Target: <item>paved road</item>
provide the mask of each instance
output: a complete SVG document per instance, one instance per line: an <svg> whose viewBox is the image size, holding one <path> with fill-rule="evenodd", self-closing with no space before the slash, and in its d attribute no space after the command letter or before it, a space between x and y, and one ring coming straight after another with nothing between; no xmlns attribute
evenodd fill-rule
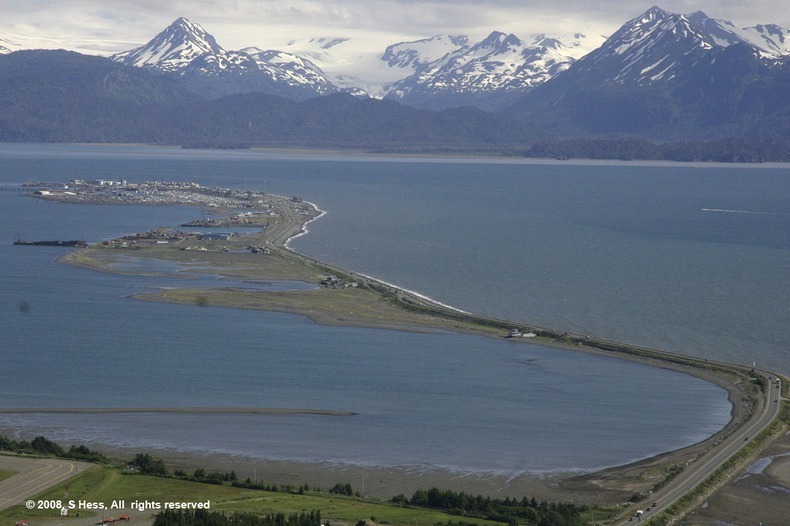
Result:
<svg viewBox="0 0 790 526"><path fill-rule="evenodd" d="M775 381L776 376L770 372L757 370L757 373L772 379L766 389L766 396L756 415L720 444L693 463L688 466L682 473L661 489L653 493L647 502L642 504L643 510L653 502L657 503L656 507L648 511L643 515L642 520L648 519L659 512L669 507L689 491L703 481L748 443L749 439L758 434L764 429L778 416L782 404L775 401L781 399L781 386L777 386ZM628 524L628 518L615 524Z"/></svg>
<svg viewBox="0 0 790 526"><path fill-rule="evenodd" d="M279 230L274 230L274 232L270 232L269 244L276 246L286 243L290 237L298 233L300 230L293 228L299 225L299 222L295 216L290 201L279 204L279 211L282 216L282 225L280 225Z"/></svg>
<svg viewBox="0 0 790 526"><path fill-rule="evenodd" d="M17 472L11 477L0 482L0 511L13 505L22 503L26 500L92 466L88 463L57 459L40 459L0 455L0 469Z"/></svg>

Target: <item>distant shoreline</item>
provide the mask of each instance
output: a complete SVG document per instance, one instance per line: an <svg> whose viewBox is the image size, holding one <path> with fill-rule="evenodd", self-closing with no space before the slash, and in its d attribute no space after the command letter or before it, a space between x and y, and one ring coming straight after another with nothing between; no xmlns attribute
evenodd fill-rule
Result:
<svg viewBox="0 0 790 526"><path fill-rule="evenodd" d="M69 147L101 151L110 148L127 149L142 148L149 149L151 153L181 152L185 150L221 154L257 154L291 156L312 156L326 158L353 158L388 159L421 162L468 162L516 164L589 165L614 166L692 166L704 168L773 169L790 169L790 161L742 162L658 160L650 159L609 159L579 158L558 159L554 157L526 157L522 155L503 153L488 153L480 151L460 152L456 151L434 152L386 152L360 149L342 148L252 146L244 149L210 148L187 148L177 145L162 145L142 143L61 143L27 142L25 143L0 143L0 152L6 146L18 150L20 146L35 148L56 148L63 152Z"/></svg>

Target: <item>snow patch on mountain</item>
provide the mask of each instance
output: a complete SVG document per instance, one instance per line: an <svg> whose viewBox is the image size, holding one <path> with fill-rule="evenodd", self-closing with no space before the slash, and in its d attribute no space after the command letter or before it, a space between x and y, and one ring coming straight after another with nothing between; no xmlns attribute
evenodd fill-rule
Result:
<svg viewBox="0 0 790 526"><path fill-rule="evenodd" d="M382 55L381 60L387 63L390 67L405 70L409 69L413 71L442 58L449 53L468 47L468 37L463 35L437 35L432 37L410 42L402 42L388 46Z"/></svg>
<svg viewBox="0 0 790 526"><path fill-rule="evenodd" d="M436 97L447 95L515 94L530 90L552 79L575 64L578 71L595 70L596 78L649 85L674 79L683 68L690 67L710 50L737 44L750 46L767 59L790 55L790 31L772 24L738 28L730 22L711 18L701 11L687 15L674 14L653 6L643 14L629 21L610 37L577 33L558 35L535 34L524 39L494 30L482 41L472 43L466 35L446 34L388 45L383 50L379 35L358 32L352 37L333 35L290 40L277 50L250 47L235 51L225 50L198 24L180 17L145 45L112 55L111 59L124 64L148 69L157 73L212 79L208 85L218 86L221 82L230 93L237 79L240 90L270 89L274 83L285 88L298 87L303 96L343 91L408 101L413 97ZM0 55L21 49L59 47L55 44L22 42L14 35L4 35L10 40L0 39Z"/></svg>
<svg viewBox="0 0 790 526"><path fill-rule="evenodd" d="M326 36L305 39L291 40L283 47L283 51L305 58L317 65L334 85L347 92L364 92L374 97L382 97L386 92L386 86L411 72L404 73L400 70L391 68L380 60L380 51L369 51L380 49L381 42L373 36L356 36L351 38Z"/></svg>
<svg viewBox="0 0 790 526"><path fill-rule="evenodd" d="M389 92L389 97L407 100L416 96L448 94L479 94L499 92L505 93L525 91L545 82L566 69L576 60L600 44L605 38L589 38L579 33L562 37L571 44L567 45L558 37L552 37L542 34L534 35L527 41L523 41L515 35L494 31L481 41L469 46L467 38L442 35L416 42L396 44L388 47L381 59L394 67L415 69L413 74L394 83ZM437 58L433 58L448 47L454 48Z"/></svg>
<svg viewBox="0 0 790 526"><path fill-rule="evenodd" d="M226 53L217 43L215 39L198 24L192 23L185 18L180 17L145 45L132 50L112 55L110 59L132 66L153 69L163 72L177 72L187 68L192 61L205 54L213 54L220 58L218 62L226 61L232 62L235 57L222 57Z"/></svg>
<svg viewBox="0 0 790 526"><path fill-rule="evenodd" d="M132 50L112 55L110 59L132 66L145 68L164 74L174 74L182 76L222 79L224 92L233 92L233 84L238 83L237 92L249 91L257 87L278 85L278 89L292 87L300 90L300 98L308 89L316 96L338 91L317 65L308 60L296 55L276 50L266 50L250 47L237 51L228 51L222 48L213 37L198 24L192 23L182 16L146 44ZM338 44L341 40L334 40L328 47Z"/></svg>
<svg viewBox="0 0 790 526"><path fill-rule="evenodd" d="M0 37L0 54L4 54L11 53L15 51L23 49L21 45L6 39Z"/></svg>
<svg viewBox="0 0 790 526"><path fill-rule="evenodd" d="M643 14L629 21L604 42L602 46L590 54L578 63L578 71L595 71L608 78L604 79L620 83L634 83L647 85L672 79L677 75L679 68L684 68L693 63L711 49L717 46L722 37L715 37L697 24L693 23L683 15L670 13L657 7L653 7Z"/></svg>
<svg viewBox="0 0 790 526"><path fill-rule="evenodd" d="M311 85L319 95L334 91L334 86L327 78L321 68L309 60L293 54L275 50L264 50L254 47L248 47L240 51L253 59L259 69L269 71L274 80L296 85Z"/></svg>
<svg viewBox="0 0 790 526"><path fill-rule="evenodd" d="M573 67L572 75L589 83L611 82L646 86L669 82L686 76L696 66L707 62L711 51L738 44L750 47L757 56L773 59L787 52L787 32L776 26L759 26L752 28L738 29L730 22L712 19L700 11L687 15L671 13L657 7L652 7L641 15L627 22L610 37L597 49L578 61Z"/></svg>
<svg viewBox="0 0 790 526"><path fill-rule="evenodd" d="M790 31L774 24L770 24L741 28L736 27L731 21L711 18L704 13L699 11L686 16L691 22L707 31L714 39L717 45L724 47L738 43L743 43L753 46L768 56L777 57L790 54Z"/></svg>

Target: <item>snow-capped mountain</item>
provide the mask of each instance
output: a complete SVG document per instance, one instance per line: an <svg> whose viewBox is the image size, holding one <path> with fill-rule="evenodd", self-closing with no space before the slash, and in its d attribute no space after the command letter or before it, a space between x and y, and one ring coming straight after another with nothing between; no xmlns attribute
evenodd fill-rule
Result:
<svg viewBox="0 0 790 526"><path fill-rule="evenodd" d="M523 92L545 82L567 68L580 56L594 47L585 35L577 34L565 39L571 43L566 45L558 39L536 34L528 43L512 34L494 31L485 39L470 46L466 37L437 36L433 38L410 43L401 43L388 47L382 59L393 67L410 68L415 70L413 74L392 84L387 97L419 106L441 107L454 100L463 99L471 100ZM455 47L438 58L433 58L440 51Z"/></svg>
<svg viewBox="0 0 790 526"><path fill-rule="evenodd" d="M683 77L713 49L739 44L747 46L769 59L788 53L781 46L787 47L787 41L783 39L784 32L775 26L737 30L731 23L712 19L700 11L687 16L668 12L657 7L652 7L643 14L627 22L598 48L578 62L569 73L579 77L585 77L585 82L598 81L612 81L623 84L655 85Z"/></svg>
<svg viewBox="0 0 790 526"><path fill-rule="evenodd" d="M294 85L310 85L317 93L322 94L330 93L337 90L317 65L306 59L293 54L275 50L264 50L254 47L247 47L239 52L252 58L261 70L267 70L274 80Z"/></svg>
<svg viewBox="0 0 790 526"><path fill-rule="evenodd" d="M381 60L387 63L388 67L403 69L418 70L452 53L468 48L468 37L464 35L437 35L432 37L411 42L402 42L388 46L382 55Z"/></svg>
<svg viewBox="0 0 790 526"><path fill-rule="evenodd" d="M624 25L608 39L595 35L532 35L524 39L495 30L478 43L463 35L444 34L418 40L387 45L375 35L331 36L290 41L277 51L249 47L234 51L224 50L213 36L197 24L180 17L145 45L110 56L114 61L180 79L194 92L210 98L241 92L262 91L297 99L340 92L385 98L424 108L441 108L464 105L493 109L568 72L584 84L607 81L648 86L681 78L712 50L739 44L754 50L769 61L790 55L790 31L772 24L740 28L727 21L710 18L700 11L689 15L672 14L655 6ZM0 38L0 55L32 47L25 40L22 46Z"/></svg>
<svg viewBox="0 0 790 526"><path fill-rule="evenodd" d="M382 43L373 35L365 37L356 36L352 38L340 37L319 37L291 40L283 47L283 51L304 58L317 65L334 85L349 93L362 92L378 98L383 97L386 93L386 86L412 73L411 68L407 71L390 67L380 60Z"/></svg>
<svg viewBox="0 0 790 526"><path fill-rule="evenodd" d="M309 61L288 53L251 47L238 51L227 51L216 42L215 38L200 26L182 17L175 21L145 45L110 57L114 61L132 66L145 68L158 73L176 75L191 81L195 88L214 96L253 91L266 91L296 98L327 94L339 91L326 77L318 66Z"/></svg>
<svg viewBox="0 0 790 526"><path fill-rule="evenodd" d="M204 54L212 54L222 57L226 52L218 45L214 37L204 30L200 25L189 22L186 18L181 17L143 46L110 56L112 60L131 66L147 68L167 73L180 72L187 68L192 61Z"/></svg>
<svg viewBox="0 0 790 526"><path fill-rule="evenodd" d="M690 67L708 51L718 45L717 40L703 28L689 21L685 16L667 12L657 7L653 7L640 16L629 21L604 42L602 46L577 63L573 73L577 75L593 75L603 81L612 81L620 83L635 83L644 85L669 80L676 76L680 70Z"/></svg>
<svg viewBox="0 0 790 526"><path fill-rule="evenodd" d="M627 22L598 48L574 63L566 71L523 96L520 101L504 109L508 115L532 120L564 133L652 133L659 137L713 130L717 133L734 133L737 128L762 119L781 121L787 98L786 78L789 61L786 54L765 51L781 43L782 32L775 29L735 30L731 24L711 19L700 12L687 16L653 7L641 15ZM755 37L761 45L754 44Z"/></svg>
<svg viewBox="0 0 790 526"><path fill-rule="evenodd" d="M414 41L400 42L387 46L383 52L374 56L353 51L358 43L351 39L329 37L290 41L285 49L291 53L308 58L319 65L336 86L348 87L357 85L374 97L384 97L414 105L428 107L452 106L470 101L459 101L455 96L476 98L511 90L524 78L532 77L530 85L543 81L562 69L554 65L559 62L571 62L597 47L606 37L587 37L581 34L563 35L551 40L544 35L534 35L529 42L517 44L516 55L523 50L523 56L513 57L513 50L506 50L516 36L504 43L497 41L500 33L494 32L485 40L471 45L469 36L444 34ZM541 68L548 72L541 78Z"/></svg>
<svg viewBox="0 0 790 526"><path fill-rule="evenodd" d="M725 20L709 18L705 13L699 11L686 16L691 23L705 30L713 39L717 45L724 47L738 43L745 43L763 51L770 56L790 55L790 31L773 24L752 26L752 27L738 28L731 22Z"/></svg>

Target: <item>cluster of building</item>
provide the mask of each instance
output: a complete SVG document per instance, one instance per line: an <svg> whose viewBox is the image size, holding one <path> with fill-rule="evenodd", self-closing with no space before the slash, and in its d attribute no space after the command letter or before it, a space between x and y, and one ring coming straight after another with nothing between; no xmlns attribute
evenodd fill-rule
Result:
<svg viewBox="0 0 790 526"><path fill-rule="evenodd" d="M506 337L509 338L532 338L537 336L534 332L523 332L517 328L512 328L509 332Z"/></svg>
<svg viewBox="0 0 790 526"><path fill-rule="evenodd" d="M26 187L32 190L35 196L54 201L87 204L161 204L165 205L184 204L206 208L217 208L220 218L205 218L181 224L182 227L194 227L210 229L241 227L255 227L265 230L272 219L281 215L286 227L291 224L294 216L314 216L319 212L308 202L299 197L284 198L254 191L202 186L195 182L173 181L148 181L141 183L131 183L126 180L87 180L75 179L65 183L26 183ZM104 246L115 248L137 248L175 243L183 250L239 251L244 250L257 254L269 254L272 250L264 243L258 246L246 245L233 239L239 234L226 231L197 232L155 229L104 242ZM338 287L348 285L327 282L326 286Z"/></svg>
<svg viewBox="0 0 790 526"><path fill-rule="evenodd" d="M214 208L245 208L265 206L266 196L263 192L241 191L217 187L204 187L195 182L183 182L149 181L141 183L130 183L125 180L116 181L99 179L95 180L82 180L76 179L58 186L38 187L32 195L48 199L67 202L111 204L133 203L138 204L189 204Z"/></svg>
<svg viewBox="0 0 790 526"><path fill-rule="evenodd" d="M266 225L262 223L262 219L270 217L274 215L273 209L270 204L265 211L246 212L235 214L229 217L215 218L207 218L185 222L180 225L183 227L198 227L209 228L235 226L256 226L265 229Z"/></svg>
<svg viewBox="0 0 790 526"><path fill-rule="evenodd" d="M137 233L110 240L106 240L102 242L103 246L119 247L124 248L138 244L166 244L173 242L181 241L188 238L191 234L179 231L174 231L167 229L152 229L146 232Z"/></svg>
<svg viewBox="0 0 790 526"><path fill-rule="evenodd" d="M343 279L333 275L331 275L324 278L319 282L322 286L335 289L347 287L351 287L355 288L359 285L356 282L346 283Z"/></svg>
<svg viewBox="0 0 790 526"><path fill-rule="evenodd" d="M125 236L115 239L103 241L102 246L110 248L130 249L156 245L166 245L172 243L181 243L181 250L214 251L230 251L228 247L223 245L201 244L197 242L212 241L232 241L240 236L236 232L187 232L164 229L152 229L148 231ZM270 254L272 250L267 246L246 245L242 249L254 254Z"/></svg>

